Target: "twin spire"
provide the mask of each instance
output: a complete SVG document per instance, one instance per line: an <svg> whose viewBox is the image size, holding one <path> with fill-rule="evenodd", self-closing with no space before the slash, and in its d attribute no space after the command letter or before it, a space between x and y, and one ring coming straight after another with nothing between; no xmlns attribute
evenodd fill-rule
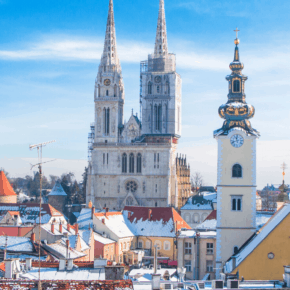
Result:
<svg viewBox="0 0 290 290"><path fill-rule="evenodd" d="M113 0L110 0L109 5L109 9L107 21L106 35L105 37L104 48L101 60L101 64L104 66L109 66L113 65L117 66L119 65L119 61L117 53L116 37L115 26L114 17L113 4Z"/></svg>
<svg viewBox="0 0 290 290"><path fill-rule="evenodd" d="M113 0L109 0L109 9L107 23L106 33L103 52L101 60L101 66L109 66L113 65L118 66L120 65L117 53L116 37L114 17L113 4ZM164 4L164 0L160 0L159 7L159 13L157 27L155 46L154 55L155 57L159 57L164 56L168 54L167 33L166 24Z"/></svg>
<svg viewBox="0 0 290 290"><path fill-rule="evenodd" d="M164 4L164 0L160 0L159 7L159 13L157 27L156 39L155 44L155 48L154 53L155 57L158 57L163 56L168 54L167 34L166 23L165 13Z"/></svg>

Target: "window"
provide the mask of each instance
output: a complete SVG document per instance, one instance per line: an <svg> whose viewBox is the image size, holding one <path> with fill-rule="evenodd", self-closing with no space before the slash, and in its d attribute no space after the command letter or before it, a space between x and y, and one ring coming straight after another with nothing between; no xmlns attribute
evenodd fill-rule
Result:
<svg viewBox="0 0 290 290"><path fill-rule="evenodd" d="M237 178L241 178L242 176L242 169L241 165L237 164L235 164L232 168L232 177Z"/></svg>
<svg viewBox="0 0 290 290"><path fill-rule="evenodd" d="M110 110L111 109L107 108L108 109L104 108L104 133L105 135L109 135L110 129L109 131L110 123Z"/></svg>
<svg viewBox="0 0 290 290"><path fill-rule="evenodd" d="M206 271L209 272L214 272L213 269L213 261L211 260L207 260L206 263Z"/></svg>
<svg viewBox="0 0 290 290"><path fill-rule="evenodd" d="M234 80L233 85L233 91L236 93L240 92L240 81L238 80Z"/></svg>
<svg viewBox="0 0 290 290"><path fill-rule="evenodd" d="M143 241L139 241L138 244L138 248L141 249L143 248Z"/></svg>
<svg viewBox="0 0 290 290"><path fill-rule="evenodd" d="M184 263L184 267L186 268L186 272L191 272L191 261L189 260L185 260Z"/></svg>
<svg viewBox="0 0 290 290"><path fill-rule="evenodd" d="M106 96L109 96L109 90L106 90Z"/></svg>
<svg viewBox="0 0 290 290"><path fill-rule="evenodd" d="M105 164L105 153L103 153L103 164Z"/></svg>
<svg viewBox="0 0 290 290"><path fill-rule="evenodd" d="M114 88L114 97L118 96L117 95L117 85L115 85Z"/></svg>
<svg viewBox="0 0 290 290"><path fill-rule="evenodd" d="M166 94L170 95L168 94L170 94L170 90L169 83L167 80L166 85Z"/></svg>
<svg viewBox="0 0 290 290"><path fill-rule="evenodd" d="M158 107L158 128L157 130L161 132L162 130L162 106L161 103Z"/></svg>
<svg viewBox="0 0 290 290"><path fill-rule="evenodd" d="M159 168L159 153L154 153L154 168Z"/></svg>
<svg viewBox="0 0 290 290"><path fill-rule="evenodd" d="M98 85L98 97L101 97L100 89L100 85Z"/></svg>
<svg viewBox="0 0 290 290"><path fill-rule="evenodd" d="M130 244L131 243L127 242L127 247L128 251L130 248Z"/></svg>
<svg viewBox="0 0 290 290"><path fill-rule="evenodd" d="M214 251L213 247L213 243L207 243L207 255L213 255Z"/></svg>
<svg viewBox="0 0 290 290"><path fill-rule="evenodd" d="M151 247L151 242L150 241L146 241L146 249L150 249Z"/></svg>
<svg viewBox="0 0 290 290"><path fill-rule="evenodd" d="M148 94L152 94L152 84L150 81L148 84Z"/></svg>
<svg viewBox="0 0 290 290"><path fill-rule="evenodd" d="M157 93L160 93L160 86L157 86Z"/></svg>
<svg viewBox="0 0 290 290"><path fill-rule="evenodd" d="M242 196L232 196L232 211L242 211Z"/></svg>
<svg viewBox="0 0 290 290"><path fill-rule="evenodd" d="M158 203L156 201L155 203L155 207L158 207Z"/></svg>
<svg viewBox="0 0 290 290"><path fill-rule="evenodd" d="M158 191L158 186L159 185L155 184L155 193L159 192Z"/></svg>
<svg viewBox="0 0 290 290"><path fill-rule="evenodd" d="M142 157L141 153L138 153L137 158L137 173L141 173L142 171Z"/></svg>
<svg viewBox="0 0 290 290"><path fill-rule="evenodd" d="M129 173L134 173L134 155L132 152L129 157Z"/></svg>
<svg viewBox="0 0 290 290"><path fill-rule="evenodd" d="M126 186L126 190L129 191L134 192L132 193L136 192L136 191L138 187L136 182L134 181L131 181L127 182Z"/></svg>
<svg viewBox="0 0 290 290"><path fill-rule="evenodd" d="M168 250L166 251L170 250L170 242L166 241L164 243L164 250Z"/></svg>
<svg viewBox="0 0 290 290"><path fill-rule="evenodd" d="M122 156L122 173L127 173L127 155L125 152Z"/></svg>
<svg viewBox="0 0 290 290"><path fill-rule="evenodd" d="M185 242L185 254L192 254L192 243Z"/></svg>
<svg viewBox="0 0 290 290"><path fill-rule="evenodd" d="M107 153L107 164L109 164L109 153Z"/></svg>

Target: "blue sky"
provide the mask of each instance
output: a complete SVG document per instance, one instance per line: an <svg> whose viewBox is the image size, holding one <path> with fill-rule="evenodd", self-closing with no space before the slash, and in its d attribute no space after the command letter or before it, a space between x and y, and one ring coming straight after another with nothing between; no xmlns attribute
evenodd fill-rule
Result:
<svg viewBox="0 0 290 290"><path fill-rule="evenodd" d="M32 163L36 153L28 150L28 145L55 139L56 143L47 147L44 152L45 157L67 161L56 163L64 166L47 165L47 174L72 170L79 176L86 162L87 152L87 136L90 122L94 120L94 83L103 46L109 0L64 0L60 1L52 0L36 1L0 0L0 102L0 167L6 167L13 176L31 174L28 159ZM216 184L216 143L211 133L223 125L217 113L218 106L227 101L227 84L224 77L230 72L228 66L233 59L234 49L235 27L240 29L240 56L245 65L244 73L250 78L246 83L247 101L256 107L256 114L251 124L262 133L258 145L258 184L260 188L266 183L279 183L281 179L280 164L284 161L290 165L289 123L290 119L289 79L290 75L289 18L290 1L250 0L237 1L213 0L165 0L169 51L177 54L177 70L183 78L183 131L178 152L187 154L193 171L201 171L207 184ZM129 118L131 110L139 112L139 63L153 52L158 11L158 0L140 1L114 0L118 53L122 65L126 96L125 119Z"/></svg>

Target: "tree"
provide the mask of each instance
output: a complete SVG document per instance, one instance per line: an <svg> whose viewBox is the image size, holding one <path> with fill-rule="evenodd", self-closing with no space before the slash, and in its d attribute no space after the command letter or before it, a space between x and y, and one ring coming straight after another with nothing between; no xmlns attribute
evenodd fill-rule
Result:
<svg viewBox="0 0 290 290"><path fill-rule="evenodd" d="M200 172L195 172L191 177L191 186L194 192L197 192L200 187L202 186L203 182L203 177Z"/></svg>
<svg viewBox="0 0 290 290"><path fill-rule="evenodd" d="M73 183L74 173L71 172L67 174L63 174L61 177L61 185L66 193L67 194L68 202L72 203L74 202L72 194L72 187Z"/></svg>

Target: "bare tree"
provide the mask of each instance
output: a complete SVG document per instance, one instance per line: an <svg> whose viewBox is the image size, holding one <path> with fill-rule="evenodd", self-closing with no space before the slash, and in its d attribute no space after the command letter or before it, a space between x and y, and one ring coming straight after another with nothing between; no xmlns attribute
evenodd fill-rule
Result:
<svg viewBox="0 0 290 290"><path fill-rule="evenodd" d="M191 177L191 185L192 189L196 194L198 190L203 184L203 177L200 172L195 172Z"/></svg>

